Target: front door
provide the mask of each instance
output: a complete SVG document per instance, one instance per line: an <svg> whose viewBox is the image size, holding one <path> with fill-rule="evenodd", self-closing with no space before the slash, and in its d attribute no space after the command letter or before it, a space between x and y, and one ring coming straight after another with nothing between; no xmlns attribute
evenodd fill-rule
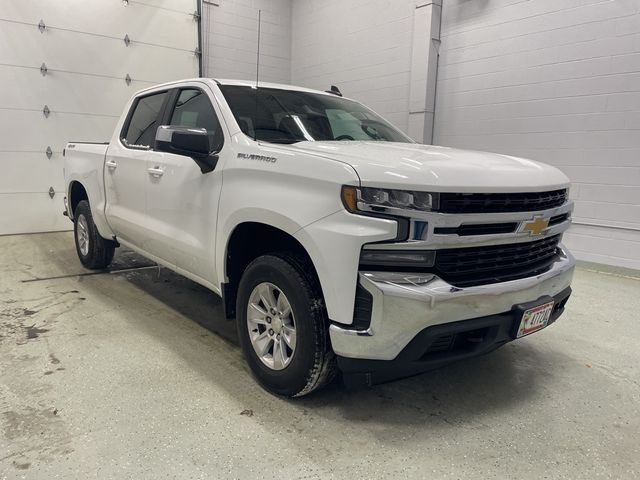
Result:
<svg viewBox="0 0 640 480"><path fill-rule="evenodd" d="M118 141L113 141L108 149L104 167L104 175L106 194L106 215L110 226L118 238L142 248L147 235L143 227L145 225L146 203L145 190L148 179L147 162L154 154L152 149L158 124L168 92L164 91L137 98L132 106Z"/></svg>
<svg viewBox="0 0 640 480"><path fill-rule="evenodd" d="M187 156L164 152L155 152L147 160L147 215L148 229L153 232L144 250L178 267L211 283L216 284L214 259L217 212L222 183L221 159L213 171L203 174L194 160ZM173 100L164 116L164 124L206 129L210 138L210 145L221 148L224 141L224 134L216 112L215 101L207 92L209 88L202 84L191 87L183 87L172 95Z"/></svg>

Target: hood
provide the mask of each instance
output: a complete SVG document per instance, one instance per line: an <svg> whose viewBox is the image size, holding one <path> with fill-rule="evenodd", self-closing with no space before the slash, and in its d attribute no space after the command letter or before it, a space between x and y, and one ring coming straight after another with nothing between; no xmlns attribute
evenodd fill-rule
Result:
<svg viewBox="0 0 640 480"><path fill-rule="evenodd" d="M423 190L427 187L436 191L490 192L539 191L566 188L570 180L557 168L534 161L501 154L465 150L428 145L382 142L350 141L319 141L317 142L301 142L291 145L290 148L348 163L355 169L364 186L371 186Z"/></svg>

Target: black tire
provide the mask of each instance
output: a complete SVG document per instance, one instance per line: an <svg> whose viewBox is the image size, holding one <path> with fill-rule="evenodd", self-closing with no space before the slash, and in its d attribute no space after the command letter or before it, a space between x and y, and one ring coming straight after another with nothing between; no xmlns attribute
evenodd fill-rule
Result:
<svg viewBox="0 0 640 480"><path fill-rule="evenodd" d="M90 207L88 201L83 200L78 203L74 212L74 236L77 254L83 266L89 269L103 269L109 266L113 258L116 245L113 241L102 238L99 233L93 220ZM79 228L82 232L83 225L86 230L86 237L87 245L82 247L79 238ZM87 253L82 253L84 249Z"/></svg>
<svg viewBox="0 0 640 480"><path fill-rule="evenodd" d="M286 253L276 253L259 257L249 264L243 274L239 284L236 309L238 333L243 352L251 370L260 384L273 393L289 397L298 397L306 395L322 387L333 379L337 371L335 356L331 348L328 336L328 321L320 286L304 260ZM264 282L272 283L283 292L291 305L291 309L295 318L296 340L295 352L287 366L280 370L275 370L264 364L254 350L249 334L247 315L250 295L254 288Z"/></svg>

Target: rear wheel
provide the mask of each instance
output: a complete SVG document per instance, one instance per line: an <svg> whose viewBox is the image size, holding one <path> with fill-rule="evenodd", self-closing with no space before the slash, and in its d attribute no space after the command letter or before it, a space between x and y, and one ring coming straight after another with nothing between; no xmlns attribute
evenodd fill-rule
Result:
<svg viewBox="0 0 640 480"><path fill-rule="evenodd" d="M255 377L265 388L277 394L293 397L306 395L328 383L334 377L336 370L335 357L331 349L328 336L326 311L320 290L314 277L308 273L309 269L301 259L285 254L259 256L246 268L239 285L237 300L237 312L238 332L245 357Z"/></svg>
<svg viewBox="0 0 640 480"><path fill-rule="evenodd" d="M113 258L115 249L115 242L102 238L99 233L94 223L89 204L86 200L82 200L78 204L74 212L74 234L77 253L81 262L86 268L93 269L104 269L110 264Z"/></svg>

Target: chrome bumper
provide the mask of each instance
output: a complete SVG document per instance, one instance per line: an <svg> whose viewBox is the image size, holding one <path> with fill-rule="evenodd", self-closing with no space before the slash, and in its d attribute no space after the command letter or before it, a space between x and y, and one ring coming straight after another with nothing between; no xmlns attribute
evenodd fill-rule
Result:
<svg viewBox="0 0 640 480"><path fill-rule="evenodd" d="M507 282L464 288L455 287L435 275L380 272L359 272L359 280L362 286L373 295L373 304L370 328L366 330L354 330L334 324L330 325L330 336L334 352L341 357L377 360L393 360L421 330L431 326L497 314L510 311L513 305L533 301L544 295L555 295L570 286L575 265L575 259L562 245L560 259L554 263L549 271L536 276Z"/></svg>

